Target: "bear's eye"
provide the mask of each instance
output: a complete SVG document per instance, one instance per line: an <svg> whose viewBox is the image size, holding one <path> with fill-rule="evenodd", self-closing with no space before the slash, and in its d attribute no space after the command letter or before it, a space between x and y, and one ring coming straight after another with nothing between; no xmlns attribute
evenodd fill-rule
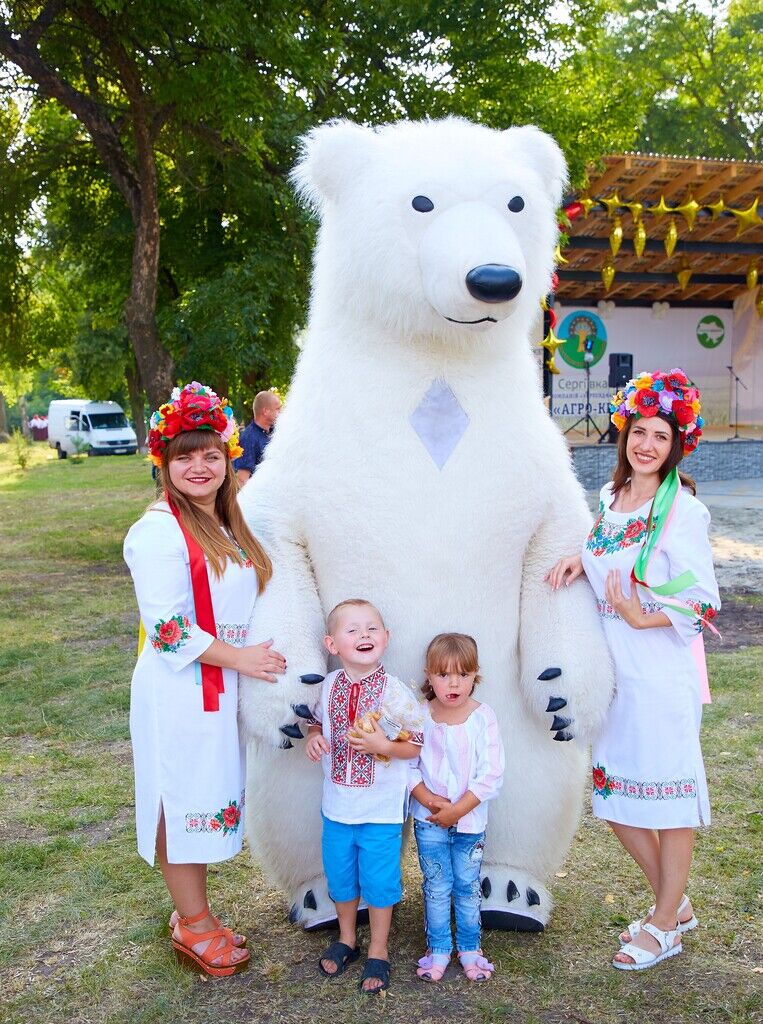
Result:
<svg viewBox="0 0 763 1024"><path fill-rule="evenodd" d="M518 212L522 211L525 205L523 198L520 196L514 196L508 203L508 209L512 212L518 213Z"/></svg>
<svg viewBox="0 0 763 1024"><path fill-rule="evenodd" d="M412 207L418 212L426 213L431 212L434 208L434 204L428 197L421 195L417 195L412 200Z"/></svg>

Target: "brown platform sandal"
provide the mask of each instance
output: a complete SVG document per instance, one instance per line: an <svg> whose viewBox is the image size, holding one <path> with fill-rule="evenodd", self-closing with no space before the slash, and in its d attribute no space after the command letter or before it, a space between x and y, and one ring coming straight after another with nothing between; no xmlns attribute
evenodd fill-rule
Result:
<svg viewBox="0 0 763 1024"><path fill-rule="evenodd" d="M200 913L191 917L178 917L177 928L183 941L176 939L173 933L172 944L179 961L186 966L192 966L213 977L228 977L245 969L249 964L250 958L248 953L238 961L232 963L232 957L235 947L227 933L231 930L218 927L203 933L195 933L187 926L201 921L210 914L207 907ZM201 953L194 952L192 946L208 941L206 949Z"/></svg>
<svg viewBox="0 0 763 1024"><path fill-rule="evenodd" d="M231 928L221 925L219 919L210 913L210 916L217 926L222 928L234 946L238 948L245 948L247 945L247 936L240 934L236 934ZM168 927L170 935L174 934L174 929L179 919L178 911L174 909L168 923Z"/></svg>

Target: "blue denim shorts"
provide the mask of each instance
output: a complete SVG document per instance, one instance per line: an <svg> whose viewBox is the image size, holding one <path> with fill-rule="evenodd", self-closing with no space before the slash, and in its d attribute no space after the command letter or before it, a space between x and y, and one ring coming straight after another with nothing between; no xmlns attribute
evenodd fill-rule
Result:
<svg viewBox="0 0 763 1024"><path fill-rule="evenodd" d="M398 903L402 896L402 883L400 862L402 837L402 823L375 823L347 824L331 820L322 815L323 822L322 843L323 868L327 879L329 894L333 902L345 902L361 896L371 906L381 908Z"/></svg>

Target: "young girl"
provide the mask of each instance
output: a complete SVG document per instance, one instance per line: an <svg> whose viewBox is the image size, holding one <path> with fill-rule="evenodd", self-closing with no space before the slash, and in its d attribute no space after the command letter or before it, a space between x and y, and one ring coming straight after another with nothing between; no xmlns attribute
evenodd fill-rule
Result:
<svg viewBox="0 0 763 1024"><path fill-rule="evenodd" d="M470 635L450 633L437 635L428 646L425 669L426 681L421 689L430 703L424 726L424 742L417 766L412 770L411 789L415 834L422 873L428 953L419 960L417 975L425 981L440 981L449 963L452 946L450 921L452 900L455 908L457 952L464 972L469 981L486 981L495 968L482 954L480 935L480 873L487 820L486 801L496 796L503 782L504 754L494 710L473 698L474 687L480 682L477 645Z"/></svg>
<svg viewBox="0 0 763 1024"><path fill-rule="evenodd" d="M160 473L164 495L129 529L123 552L133 578L141 619L147 635L132 678L130 722L135 772L138 852L152 865L156 854L175 908L170 921L172 944L179 958L212 976L229 976L244 968L249 961L245 938L225 928L208 908L206 864L230 859L242 849L244 766L237 726L238 672L272 683L285 668L284 659L267 642L254 645L246 636L253 605L272 575L269 558L246 526L236 499L238 487L230 459L239 452L237 428L229 406L210 389L194 382L179 390L152 416L148 450Z"/></svg>

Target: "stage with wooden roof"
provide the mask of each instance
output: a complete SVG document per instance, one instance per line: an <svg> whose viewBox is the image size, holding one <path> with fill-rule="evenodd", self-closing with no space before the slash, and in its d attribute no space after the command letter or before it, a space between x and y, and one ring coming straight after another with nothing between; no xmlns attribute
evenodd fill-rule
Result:
<svg viewBox="0 0 763 1024"><path fill-rule="evenodd" d="M743 292L758 288L758 265L763 262L763 209L760 198L763 187L763 163L633 153L605 156L598 168L590 169L588 188L569 196L564 205L569 218L568 243L561 251L556 298L564 304L595 304L602 299L612 299L618 305L651 305L656 302L669 302L671 306L730 307Z"/></svg>

